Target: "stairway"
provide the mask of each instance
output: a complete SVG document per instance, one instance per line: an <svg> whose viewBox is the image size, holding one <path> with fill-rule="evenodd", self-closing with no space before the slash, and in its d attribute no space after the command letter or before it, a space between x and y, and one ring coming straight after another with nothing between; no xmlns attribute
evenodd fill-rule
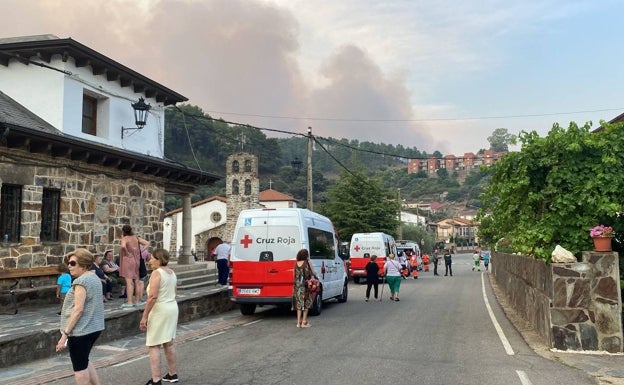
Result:
<svg viewBox="0 0 624 385"><path fill-rule="evenodd" d="M177 286L178 290L193 290L199 288L211 286L216 286L218 278L217 274L216 263L211 261L205 262L196 262L192 264L184 265L178 265L177 262L172 261L168 265L175 273L177 277Z"/></svg>

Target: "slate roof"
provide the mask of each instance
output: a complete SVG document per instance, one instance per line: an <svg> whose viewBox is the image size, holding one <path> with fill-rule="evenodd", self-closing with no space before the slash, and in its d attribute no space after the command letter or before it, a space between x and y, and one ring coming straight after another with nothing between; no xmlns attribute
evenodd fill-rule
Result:
<svg viewBox="0 0 624 385"><path fill-rule="evenodd" d="M17 60L26 65L40 63L50 63L54 55L60 55L64 62L71 56L74 60L76 67L89 67L94 75L105 75L107 80L111 82L118 82L121 87L132 87L135 93L142 93L148 98L155 98L157 102L167 105L174 105L179 102L188 101L186 97L100 53L70 38L63 39L53 35L34 35L0 39L0 65L8 66L11 60Z"/></svg>

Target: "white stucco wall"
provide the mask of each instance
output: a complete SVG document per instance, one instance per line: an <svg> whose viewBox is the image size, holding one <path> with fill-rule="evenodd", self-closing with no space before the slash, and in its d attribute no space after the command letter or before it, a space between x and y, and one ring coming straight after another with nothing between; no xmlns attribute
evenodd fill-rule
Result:
<svg viewBox="0 0 624 385"><path fill-rule="evenodd" d="M219 226L225 224L226 220L226 203L219 200L214 200L191 208L192 222L191 220L192 232L191 249L198 250L195 244L195 235L199 234ZM172 234L172 218L168 217L164 219L163 242L163 248L170 250ZM178 246L182 245L182 211L173 215L177 226L176 231L176 243ZM221 215L221 220L217 222L212 221L212 212L219 212Z"/></svg>
<svg viewBox="0 0 624 385"><path fill-rule="evenodd" d="M272 209L281 208L296 208L296 204L295 202L287 201L273 201L269 202L265 201L260 202L264 207Z"/></svg>
<svg viewBox="0 0 624 385"><path fill-rule="evenodd" d="M0 66L0 90L59 130L69 135L110 146L160 158L164 158L164 106L158 103L152 98L145 98L145 102L151 105L146 126L141 130L126 131L123 141L121 135L122 127L135 127L134 110L130 105L145 95L135 93L132 87L122 87L118 81L108 81L105 74L93 76L90 66L76 68L72 57L64 63L59 55L55 55L48 65L61 70L71 71L71 75L32 65L25 65L12 59L8 67ZM82 102L84 93L98 98L97 125L97 136L82 133Z"/></svg>

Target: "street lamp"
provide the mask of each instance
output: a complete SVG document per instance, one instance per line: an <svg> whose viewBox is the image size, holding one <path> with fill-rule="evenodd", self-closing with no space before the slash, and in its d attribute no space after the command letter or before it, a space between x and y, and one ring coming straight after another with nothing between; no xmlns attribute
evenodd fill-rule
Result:
<svg viewBox="0 0 624 385"><path fill-rule="evenodd" d="M296 174L298 175L301 169L302 165L302 161L297 157L295 157L295 158L291 163L291 165L295 173Z"/></svg>
<svg viewBox="0 0 624 385"><path fill-rule="evenodd" d="M148 112L151 108L151 104L146 104L143 97L140 97L136 103L131 103L131 105L134 110L135 121L136 127L126 128L122 126L121 138L124 139L124 132L128 130L139 130L143 128L146 124L147 116Z"/></svg>

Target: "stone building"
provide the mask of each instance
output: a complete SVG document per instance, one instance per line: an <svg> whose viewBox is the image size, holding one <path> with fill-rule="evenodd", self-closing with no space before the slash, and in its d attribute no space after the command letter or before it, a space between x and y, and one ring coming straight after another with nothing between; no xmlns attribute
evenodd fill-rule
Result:
<svg viewBox="0 0 624 385"><path fill-rule="evenodd" d="M136 233L148 239L154 247L163 247L164 194L179 194L190 207L190 197L197 186L211 184L220 177L168 161L164 155L164 118L165 108L187 100L185 97L74 40L45 35L0 40L0 235L0 286L6 286L17 280L20 287L54 285L57 274L57 266L65 254L80 246L98 254L109 248L119 252L122 225L130 223Z"/></svg>
<svg viewBox="0 0 624 385"><path fill-rule="evenodd" d="M244 152L239 152L228 156L226 163L226 186L227 208L227 218L223 235L227 240L231 240L239 213L243 210L262 207L258 202L259 190L258 167L258 157L252 154Z"/></svg>
<svg viewBox="0 0 624 385"><path fill-rule="evenodd" d="M191 204L192 230L193 234L191 245L199 259L205 259L209 257L209 252L222 240L226 239L231 240L237 219L241 210L249 208L270 208L297 207L297 200L291 196L269 188L259 193L258 162L257 156L249 153L239 152L228 157L226 168L226 190L227 198L215 196ZM182 240L179 230L181 226L181 217L182 209L178 208L165 214L164 225L164 246L174 255L179 252L179 246Z"/></svg>

